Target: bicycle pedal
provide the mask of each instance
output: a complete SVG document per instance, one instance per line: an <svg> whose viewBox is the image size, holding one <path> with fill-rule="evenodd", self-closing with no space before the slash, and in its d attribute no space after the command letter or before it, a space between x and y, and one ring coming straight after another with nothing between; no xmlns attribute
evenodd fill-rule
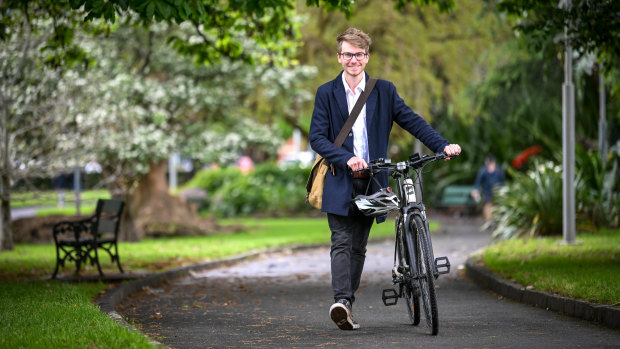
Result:
<svg viewBox="0 0 620 349"><path fill-rule="evenodd" d="M450 271L450 263L447 257L437 257L435 260L435 266L438 273L439 274L448 274Z"/></svg>
<svg viewBox="0 0 620 349"><path fill-rule="evenodd" d="M394 289L384 289L382 295L382 300L385 306L389 306L396 305L399 297L397 293Z"/></svg>

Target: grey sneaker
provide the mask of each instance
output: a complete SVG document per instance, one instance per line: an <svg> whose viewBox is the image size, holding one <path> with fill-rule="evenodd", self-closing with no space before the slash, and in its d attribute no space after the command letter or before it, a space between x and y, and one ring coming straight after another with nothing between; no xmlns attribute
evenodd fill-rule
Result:
<svg viewBox="0 0 620 349"><path fill-rule="evenodd" d="M330 316L331 318L341 330L352 330L360 328L359 324L353 319L351 312L351 305L349 301L345 299L340 299L330 307Z"/></svg>

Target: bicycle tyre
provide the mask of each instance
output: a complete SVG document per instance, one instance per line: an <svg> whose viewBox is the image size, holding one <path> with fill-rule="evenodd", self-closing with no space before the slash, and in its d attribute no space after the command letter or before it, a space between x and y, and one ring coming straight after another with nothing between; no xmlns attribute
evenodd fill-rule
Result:
<svg viewBox="0 0 620 349"><path fill-rule="evenodd" d="M411 259L408 248L401 243L404 241L405 231L402 219L397 220L402 223L397 225L398 233L402 239L397 237L396 241L397 245L398 257L399 263L401 260L401 256L404 256L405 260L409 267L406 271L407 275L404 281L400 286L402 294L406 301L405 305L407 308L409 319L412 325L415 326L419 325L420 321L420 307L419 296L416 296L415 287L412 269Z"/></svg>
<svg viewBox="0 0 620 349"><path fill-rule="evenodd" d="M435 278L433 273L430 250L428 242L428 232L423 220L418 215L411 215L408 234L406 235L408 248L416 251L416 264L422 304L424 310L427 325L433 335L438 335L438 315L436 295L434 283Z"/></svg>

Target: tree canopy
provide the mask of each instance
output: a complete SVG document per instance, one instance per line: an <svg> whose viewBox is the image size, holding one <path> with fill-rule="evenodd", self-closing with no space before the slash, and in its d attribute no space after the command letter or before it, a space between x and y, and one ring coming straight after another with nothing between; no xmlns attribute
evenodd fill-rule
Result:
<svg viewBox="0 0 620 349"><path fill-rule="evenodd" d="M503 43L514 39L510 24L499 17L479 1L461 1L450 13L443 13L435 7L422 8L418 6L408 5L397 11L392 10L394 4L384 1L367 1L358 3L352 18L348 20L339 12L327 12L312 8L301 10L309 19L302 28L304 46L300 49L299 59L301 63L321 67L313 83L313 89L336 76L342 70L336 59L336 36L350 26L358 28L370 34L373 40L370 50L370 57L366 70L370 76L394 81L400 95L408 105L430 122L435 122L449 113L456 114L465 119L473 119L475 104L472 96L465 93L467 87L485 80L487 75L496 67L507 63L512 55L502 48ZM411 149L413 141L411 136L397 127L393 131L392 143L401 149ZM308 104L302 113L304 123L309 124L312 106Z"/></svg>
<svg viewBox="0 0 620 349"><path fill-rule="evenodd" d="M571 6L567 8L565 0L560 2L553 0L536 1L524 0L493 0L498 10L519 19L519 23L514 27L527 35L530 42L535 49L539 50L547 45L564 45L564 40L556 40L564 33L565 27L568 27L568 33L573 49L583 54L588 52L593 53L604 63L608 70L612 68L618 68L620 63L620 2L616 0L600 0L596 1L584 0L571 0Z"/></svg>
<svg viewBox="0 0 620 349"><path fill-rule="evenodd" d="M34 0L28 1L8 0L0 3L0 40L4 41L11 32L11 27L17 24L12 16L15 11L22 11L25 16L34 18L43 17L52 19L55 35L50 41L51 46L63 48L55 59L59 62L71 62L83 58L87 51L73 43L73 35L76 29L93 20L103 19L105 23L113 23L130 15L135 15L136 20L144 25L161 22L180 24L188 23L193 27L195 35L186 36L170 35L167 40L180 52L194 57L198 63L213 63L224 57L242 60L247 63L277 63L286 65L290 64L288 57L292 56L297 45L295 39L299 37L298 20L295 11L295 0L230 0L226 1L212 0L151 0L147 1L129 0ZM355 0L306 0L308 6L317 6L324 4L329 9L342 11L349 17L355 7ZM408 3L425 4L436 3L442 11L449 11L453 6L453 0L394 0L396 7L401 8Z"/></svg>

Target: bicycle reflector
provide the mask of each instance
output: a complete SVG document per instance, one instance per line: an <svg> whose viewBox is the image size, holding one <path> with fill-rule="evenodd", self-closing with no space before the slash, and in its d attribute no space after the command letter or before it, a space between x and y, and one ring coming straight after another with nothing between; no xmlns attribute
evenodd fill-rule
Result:
<svg viewBox="0 0 620 349"><path fill-rule="evenodd" d="M378 191L370 195L359 195L354 198L353 202L360 211L365 215L371 217L377 217L384 216L399 208L399 201L396 195L390 190L386 188L383 188Z"/></svg>

